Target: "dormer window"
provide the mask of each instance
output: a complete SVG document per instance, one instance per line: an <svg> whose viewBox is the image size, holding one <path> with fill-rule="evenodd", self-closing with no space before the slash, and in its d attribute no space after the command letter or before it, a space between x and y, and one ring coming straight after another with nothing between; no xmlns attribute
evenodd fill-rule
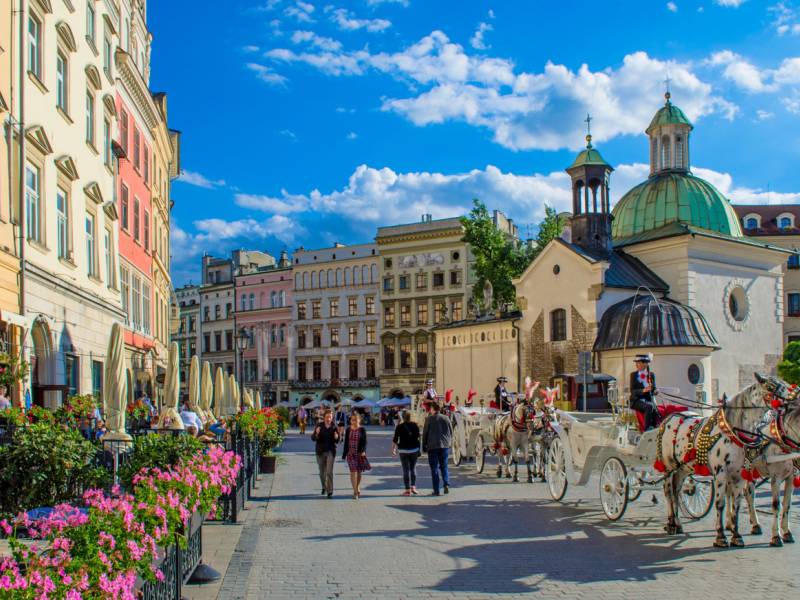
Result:
<svg viewBox="0 0 800 600"><path fill-rule="evenodd" d="M794 227L794 216L788 213L783 213L777 219L778 228L782 230L786 229L790 229Z"/></svg>
<svg viewBox="0 0 800 600"><path fill-rule="evenodd" d="M751 213L744 216L743 221L744 228L747 230L755 230L761 227L761 216L755 213Z"/></svg>

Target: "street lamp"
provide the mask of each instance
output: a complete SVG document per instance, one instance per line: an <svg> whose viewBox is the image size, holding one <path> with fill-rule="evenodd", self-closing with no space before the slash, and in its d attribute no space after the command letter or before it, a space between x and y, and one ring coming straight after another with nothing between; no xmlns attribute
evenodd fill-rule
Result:
<svg viewBox="0 0 800 600"><path fill-rule="evenodd" d="M249 340L249 335L244 327L242 327L235 336L236 346L239 357L239 377L240 395L243 399L244 385L243 353L247 348Z"/></svg>
<svg viewBox="0 0 800 600"><path fill-rule="evenodd" d="M272 406L271 397L271 375L268 370L264 372L263 380L265 388L266 406Z"/></svg>

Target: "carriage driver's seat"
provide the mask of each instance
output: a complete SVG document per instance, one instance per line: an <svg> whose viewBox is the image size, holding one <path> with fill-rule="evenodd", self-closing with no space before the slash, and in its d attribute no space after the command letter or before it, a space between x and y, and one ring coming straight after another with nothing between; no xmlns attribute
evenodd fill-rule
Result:
<svg viewBox="0 0 800 600"><path fill-rule="evenodd" d="M663 419L672 414L677 413L683 413L688 412L686 406L671 404L656 404L659 412L659 422L663 421ZM644 433L645 429L645 420L644 413L631 409L635 413L640 433Z"/></svg>

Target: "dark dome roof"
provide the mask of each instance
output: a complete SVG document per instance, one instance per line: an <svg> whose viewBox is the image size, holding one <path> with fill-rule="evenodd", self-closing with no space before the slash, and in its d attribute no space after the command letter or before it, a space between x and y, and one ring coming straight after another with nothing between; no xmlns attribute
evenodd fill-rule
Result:
<svg viewBox="0 0 800 600"><path fill-rule="evenodd" d="M695 309L667 298L655 299L649 294L638 294L611 306L602 316L593 350L601 351L625 348L629 349L651 347L689 346L718 348L719 345L704 316Z"/></svg>

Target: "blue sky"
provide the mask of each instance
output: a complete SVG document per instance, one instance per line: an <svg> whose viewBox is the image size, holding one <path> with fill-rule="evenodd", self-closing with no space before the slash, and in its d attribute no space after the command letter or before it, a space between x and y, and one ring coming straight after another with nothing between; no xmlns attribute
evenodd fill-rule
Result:
<svg viewBox="0 0 800 600"><path fill-rule="evenodd" d="M642 131L663 102L664 82L669 77L673 101L696 123L690 147L693 171L711 182L736 203L800 202L796 165L800 160L800 2L748 0L487 1L379 0L228 0L222 10L216 2L150 2L148 19L153 35L151 88L168 93L170 126L182 131L182 177L173 185L173 275L177 286L198 277L201 253L224 254L239 247L279 251L372 240L378 225L416 221L423 212L442 217L465 213L474 196L507 213L525 230L542 219L544 204L569 208L568 179L563 171L584 142L586 113L591 112L595 144L616 170L611 187L614 200L647 175L647 143Z"/></svg>

